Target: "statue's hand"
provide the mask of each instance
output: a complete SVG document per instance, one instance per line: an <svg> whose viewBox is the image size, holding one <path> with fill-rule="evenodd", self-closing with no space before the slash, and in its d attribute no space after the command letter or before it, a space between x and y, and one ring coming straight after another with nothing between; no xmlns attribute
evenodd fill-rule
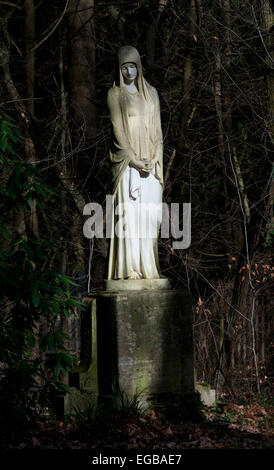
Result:
<svg viewBox="0 0 274 470"><path fill-rule="evenodd" d="M133 159L135 160L131 160L131 165L141 173L145 173L146 174L150 173L153 169L157 160L154 159L150 161L148 161Z"/></svg>
<svg viewBox="0 0 274 470"><path fill-rule="evenodd" d="M157 161L157 159L154 159L150 161L144 163L143 169L142 171L146 173L150 173L153 169Z"/></svg>
<svg viewBox="0 0 274 470"><path fill-rule="evenodd" d="M153 168L153 164L152 166L151 162L144 162L143 165L142 171L145 172L149 173Z"/></svg>
<svg viewBox="0 0 274 470"><path fill-rule="evenodd" d="M134 159L132 159L130 163L131 166L139 171L143 171L145 167L144 164L144 162L140 160Z"/></svg>

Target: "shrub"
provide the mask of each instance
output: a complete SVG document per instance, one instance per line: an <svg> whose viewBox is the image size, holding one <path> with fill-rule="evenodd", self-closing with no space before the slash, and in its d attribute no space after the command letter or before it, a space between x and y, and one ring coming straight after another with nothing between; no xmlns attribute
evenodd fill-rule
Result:
<svg viewBox="0 0 274 470"><path fill-rule="evenodd" d="M58 391L65 389L61 381L62 375L74 364L74 356L66 347L67 336L55 326L57 318L67 317L75 312L75 308L82 309L82 304L71 295L70 288L72 284L76 285L69 277L61 275L52 269L49 262L54 245L51 241L36 237L29 229L25 235L17 234L11 224L15 213L27 221L34 203L38 208L43 209L45 197L52 190L41 182L39 170L33 165L20 159L15 149L22 147L22 138L13 120L2 113L0 117L0 228L0 286L1 290L0 303L0 383L2 422L15 425L27 423L36 416Z"/></svg>

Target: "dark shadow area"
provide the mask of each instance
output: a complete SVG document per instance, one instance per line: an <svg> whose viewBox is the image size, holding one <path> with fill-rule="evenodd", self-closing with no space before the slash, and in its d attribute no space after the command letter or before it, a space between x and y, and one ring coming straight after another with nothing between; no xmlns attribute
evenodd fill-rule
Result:
<svg viewBox="0 0 274 470"><path fill-rule="evenodd" d="M17 429L17 439L11 439L11 433L7 434L7 429L1 431L1 440L0 449L6 449L10 448L17 449L91 449L95 450L100 448L117 449L141 449L145 448L174 449L273 449L273 440L268 432L249 432L244 430L234 429L228 424L207 421L196 423L174 419L166 420L155 418L155 414L145 415L137 412L133 413L116 410L101 406L99 414L95 416L79 415L61 422L52 420L34 425L20 434Z"/></svg>

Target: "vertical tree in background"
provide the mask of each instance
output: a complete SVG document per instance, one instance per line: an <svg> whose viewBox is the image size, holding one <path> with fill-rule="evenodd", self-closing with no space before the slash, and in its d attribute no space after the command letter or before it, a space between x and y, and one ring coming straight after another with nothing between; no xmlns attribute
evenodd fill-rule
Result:
<svg viewBox="0 0 274 470"><path fill-rule="evenodd" d="M94 26L94 0L72 0L69 20L70 30L70 42L71 46L70 55L70 68L69 75L71 104L76 124L80 127L82 132L86 138L86 147L94 144L96 136L96 63L95 54L96 46Z"/></svg>
<svg viewBox="0 0 274 470"><path fill-rule="evenodd" d="M34 0L25 0L24 9L25 7L25 54L26 68L25 66L26 74L26 89L27 107L32 117L34 117L35 99L34 101L35 93L34 89L35 85L35 15Z"/></svg>
<svg viewBox="0 0 274 470"><path fill-rule="evenodd" d="M147 26L146 45L146 61L150 74L153 74L154 70L155 62L155 43L157 35L159 22L162 14L169 0L157 0L156 2L152 2L151 11L152 9L152 19L151 23Z"/></svg>
<svg viewBox="0 0 274 470"><path fill-rule="evenodd" d="M96 106L96 47L94 23L94 0L73 0L70 2L69 19L69 36L70 40L69 75L70 107L73 120L71 128L73 146L79 149L77 156L78 162L74 158L71 175L76 183L78 175L84 177L91 167L95 149L97 126L96 121L97 117ZM78 236L81 230L82 220L78 213L73 217L71 234L73 242L75 261L73 272L84 272L85 266L85 258L83 246L83 240ZM81 213L83 209L83 203L81 210L78 204ZM79 142L81 142L81 148L79 148Z"/></svg>
<svg viewBox="0 0 274 470"><path fill-rule="evenodd" d="M35 9L33 0L25 0L24 6L25 12L25 55L26 87L26 107L32 119L34 118L35 108ZM36 155L34 143L30 136L26 136L25 142L26 156L27 160L35 164ZM38 238L39 232L36 202L35 200L31 209L30 224L33 231Z"/></svg>
<svg viewBox="0 0 274 470"><path fill-rule="evenodd" d="M190 0L188 8L188 27L189 31L186 43L186 53L184 62L183 79L183 88L182 92L183 96L182 106L181 127L181 139L180 143L181 147L188 147L187 138L187 130L191 112L191 90L193 78L193 56L195 40L197 41L197 38L195 34L196 30L197 13L196 10L195 0Z"/></svg>
<svg viewBox="0 0 274 470"><path fill-rule="evenodd" d="M273 143L274 137L274 70L273 66L274 60L274 46L273 39L274 17L273 6L269 0L261 0L262 28L263 35L262 40L264 43L265 55L265 59L268 66L268 71L266 75L266 80L268 89L269 99L269 115L267 119L267 124L269 131L269 136Z"/></svg>

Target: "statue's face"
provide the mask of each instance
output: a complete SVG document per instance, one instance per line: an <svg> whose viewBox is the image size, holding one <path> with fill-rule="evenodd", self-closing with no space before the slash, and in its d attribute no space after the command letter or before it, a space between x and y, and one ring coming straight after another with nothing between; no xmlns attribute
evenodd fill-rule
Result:
<svg viewBox="0 0 274 470"><path fill-rule="evenodd" d="M135 63L134 63L129 62L122 65L121 70L123 76L126 84L129 84L133 82L136 78L138 73L137 70Z"/></svg>

